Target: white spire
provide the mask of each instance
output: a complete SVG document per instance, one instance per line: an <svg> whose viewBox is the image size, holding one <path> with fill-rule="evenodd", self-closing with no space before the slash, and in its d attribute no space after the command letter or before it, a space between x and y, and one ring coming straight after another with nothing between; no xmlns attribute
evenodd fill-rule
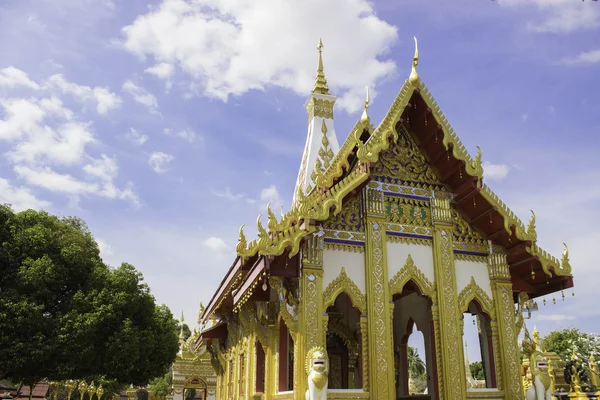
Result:
<svg viewBox="0 0 600 400"><path fill-rule="evenodd" d="M339 148L339 144L334 129L333 108L337 98L329 93L324 73L322 55L323 44L320 39L318 48L319 58L315 86L305 106L309 116L309 123L307 137L293 200L296 205L298 188L307 194L316 186L315 181L319 174L327 170Z"/></svg>

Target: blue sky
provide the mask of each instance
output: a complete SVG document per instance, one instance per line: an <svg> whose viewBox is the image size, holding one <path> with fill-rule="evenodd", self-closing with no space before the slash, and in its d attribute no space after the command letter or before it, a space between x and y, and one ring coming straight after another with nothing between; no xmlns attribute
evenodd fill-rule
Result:
<svg viewBox="0 0 600 400"><path fill-rule="evenodd" d="M532 320L543 333L556 328L573 327L598 332L596 248L600 237L599 219L600 79L600 6L597 2L573 0L420 1L308 0L301 2L289 0L155 0L4 0L0 6L0 201L12 203L17 210L33 206L63 215L76 215L86 220L101 245L103 258L114 266L126 260L143 272L159 302L168 304L177 316L183 308L188 323L195 324L199 300L208 301L233 259L239 225L246 223L252 236L256 217L268 202L289 209L305 139L307 118L303 105L315 79L318 38L323 38L325 71L331 91L340 97L336 105L336 131L341 144L361 113L365 84L371 87L370 119L377 124L384 116L410 70L413 53L413 35L419 38L420 58L419 73L465 145L473 154L477 144L483 149L487 182L518 215L528 221L530 208L536 212L539 244L557 257L562 253L562 242L569 244L577 295L545 306Z"/></svg>

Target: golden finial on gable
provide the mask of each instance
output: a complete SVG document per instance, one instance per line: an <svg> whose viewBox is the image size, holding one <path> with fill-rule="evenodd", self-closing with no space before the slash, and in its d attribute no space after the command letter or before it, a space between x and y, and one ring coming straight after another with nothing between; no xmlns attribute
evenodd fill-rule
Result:
<svg viewBox="0 0 600 400"><path fill-rule="evenodd" d="M324 73L322 57L322 50L324 46L321 39L319 39L319 43L317 48L319 53L319 59L318 64L317 75L313 91L313 93L328 95L329 93L326 79Z"/></svg>
<svg viewBox="0 0 600 400"><path fill-rule="evenodd" d="M414 87L418 87L420 78L419 77L416 68L418 65L418 61L419 57L418 52L418 44L417 39L418 38L414 37L415 45L415 51L414 58L412 64L412 68L411 73L409 77L409 81Z"/></svg>
<svg viewBox="0 0 600 400"><path fill-rule="evenodd" d="M531 217L528 224L526 231L526 233L529 239L534 242L537 240L537 235L535 223L536 219L535 213L531 210L530 209L531 215Z"/></svg>
<svg viewBox="0 0 600 400"><path fill-rule="evenodd" d="M365 127L370 123L370 119L368 115L368 111L370 98L369 93L369 88L370 87L366 86L366 98L363 113L361 117L361 121Z"/></svg>
<svg viewBox="0 0 600 400"><path fill-rule="evenodd" d="M246 252L247 248L247 242L243 229L245 225L241 225L240 229L239 230L239 236L238 243L236 247L236 251L238 255L242 255Z"/></svg>
<svg viewBox="0 0 600 400"><path fill-rule="evenodd" d="M274 232L275 232L280 229L279 228L279 223L276 218L275 215L271 209L270 206L271 203L267 203L268 223L268 227L269 231Z"/></svg>

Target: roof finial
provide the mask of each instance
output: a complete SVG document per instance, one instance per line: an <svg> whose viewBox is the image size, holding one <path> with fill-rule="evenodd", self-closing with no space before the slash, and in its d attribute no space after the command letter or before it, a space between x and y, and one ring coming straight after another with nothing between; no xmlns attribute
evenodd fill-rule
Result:
<svg viewBox="0 0 600 400"><path fill-rule="evenodd" d="M415 45L415 51L414 58L412 64L412 69L411 73L409 77L409 81L414 87L418 87L419 85L419 77L416 68L418 64L419 55L418 54L418 44L417 39L418 38L414 37Z"/></svg>
<svg viewBox="0 0 600 400"><path fill-rule="evenodd" d="M369 93L369 88L370 87L366 86L366 98L363 113L361 117L361 121L365 126L369 124L370 120L367 110L368 110L370 98Z"/></svg>
<svg viewBox="0 0 600 400"><path fill-rule="evenodd" d="M317 75L313 91L313 93L323 94L328 95L329 93L326 79L324 74L323 67L322 54L323 44L320 38L319 43L317 48L319 53L319 59L318 64Z"/></svg>

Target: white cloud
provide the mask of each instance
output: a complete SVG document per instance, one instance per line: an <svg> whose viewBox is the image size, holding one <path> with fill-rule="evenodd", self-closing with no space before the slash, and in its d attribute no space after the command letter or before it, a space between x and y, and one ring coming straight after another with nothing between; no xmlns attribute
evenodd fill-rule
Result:
<svg viewBox="0 0 600 400"><path fill-rule="evenodd" d="M242 193L240 193L234 194L229 187L227 187L222 191L217 190L211 188L210 190L211 194L218 197L225 198L232 200L236 200L244 198L246 196Z"/></svg>
<svg viewBox="0 0 600 400"><path fill-rule="evenodd" d="M484 178L487 180L494 180L498 181L503 179L507 176L510 169L508 165L504 164L494 164L487 161L482 164L484 172Z"/></svg>
<svg viewBox="0 0 600 400"><path fill-rule="evenodd" d="M159 6L136 18L132 24L123 28L124 39L123 48L143 59L148 57L155 62L154 72L167 75L169 67L157 67L163 63L178 67L191 78L193 88L202 95L226 101L230 95L241 95L252 89L262 90L270 84L292 90L304 96L312 89L317 65L316 44L321 34L325 45L324 56L325 72L333 92L340 97L338 106L349 111L359 111L364 100L364 84L375 87L376 83L395 71L395 62L381 57L397 40L397 29L377 17L371 4L366 0L295 1L211 0L163 0ZM348 51L348 43L352 43L352 51ZM278 45L273 45L275 37Z"/></svg>
<svg viewBox="0 0 600 400"><path fill-rule="evenodd" d="M213 251L219 253L228 253L231 251L231 247L226 244L223 239L216 237L209 237L204 243L204 245Z"/></svg>
<svg viewBox="0 0 600 400"><path fill-rule="evenodd" d="M98 112L102 114L120 105L120 98L104 88L81 86L67 81L60 75L55 75L42 84L31 81L24 72L13 68L0 73L3 78L8 76L17 77L20 86L25 86L35 90L35 96L26 97L12 96L10 90L0 100L0 140L7 142L7 149L4 154L17 176L28 185L45 189L49 191L64 194L75 204L79 201L79 196L93 195L111 199L126 199L137 205L139 201L129 182L123 189L116 188L115 182L118 172L117 160L103 154L99 158L91 156L88 151L90 146L99 142L94 136L91 122L82 120L75 112L64 106L61 95L72 95L81 102L93 102ZM50 204L35 198L28 187L14 188L4 180L2 184L7 200L40 207ZM18 86L6 83L5 87L10 89Z"/></svg>
<svg viewBox="0 0 600 400"><path fill-rule="evenodd" d="M164 129L163 133L168 136L172 136L181 138L191 143L195 141L196 137L196 133L190 129L186 129L179 131L175 132L171 129Z"/></svg>
<svg viewBox="0 0 600 400"><path fill-rule="evenodd" d="M598 49L580 53L577 57L573 58L565 58L560 61L561 64L572 65L576 65L595 64L600 63L600 49Z"/></svg>
<svg viewBox="0 0 600 400"><path fill-rule="evenodd" d="M575 316L571 315L561 314L537 314L537 319L541 321L559 321L574 320Z"/></svg>
<svg viewBox="0 0 600 400"><path fill-rule="evenodd" d="M110 256L114 254L113 248L107 243L101 239L97 238L96 241L98 245L100 251L100 255L103 257Z"/></svg>
<svg viewBox="0 0 600 400"><path fill-rule="evenodd" d="M531 31L542 32L567 33L579 30L591 29L600 26L600 9L595 2L589 1L555 0L499 0L498 3L503 6L512 7L523 7L534 8L537 20L529 22L528 27Z"/></svg>
<svg viewBox="0 0 600 400"><path fill-rule="evenodd" d="M35 209L37 210L46 208L50 206L49 202L37 198L28 187L16 187L11 185L6 179L0 178L0 204L4 204L7 203L12 205L13 210L17 212L28 209Z"/></svg>
<svg viewBox="0 0 600 400"><path fill-rule="evenodd" d="M149 158L149 163L153 170L158 173L162 173L167 171L168 164L175 158L171 155L163 152L153 152Z"/></svg>
<svg viewBox="0 0 600 400"><path fill-rule="evenodd" d="M134 128L130 128L130 129L125 135L126 138L138 145L142 145L148 140L148 136L141 133L135 129Z"/></svg>
<svg viewBox="0 0 600 400"><path fill-rule="evenodd" d="M22 87L27 87L33 89L37 89L39 88L38 84L29 79L28 75L25 72L13 67L9 67L0 69L0 87L4 87L13 88L21 86Z"/></svg>
<svg viewBox="0 0 600 400"><path fill-rule="evenodd" d="M260 200L266 204L271 202L271 208L276 209L280 208L283 204L281 197L275 185L271 185L261 191Z"/></svg>
<svg viewBox="0 0 600 400"><path fill-rule="evenodd" d="M145 68L145 72L153 75L157 77L165 80L169 78L173 75L174 71L173 65L165 62L162 62L146 69Z"/></svg>
<svg viewBox="0 0 600 400"><path fill-rule="evenodd" d="M67 94L71 94L83 102L91 101L96 103L96 109L99 114L104 114L121 106L122 100L119 96L112 92L108 88L102 87L92 87L80 85L68 81L60 74L55 74L49 78L45 85L48 89L58 89Z"/></svg>
<svg viewBox="0 0 600 400"><path fill-rule="evenodd" d="M149 111L154 113L158 113L158 103L157 99L154 95L150 93L144 88L135 84L130 80L128 80L123 84L122 89L131 95L137 103L139 103L147 107Z"/></svg>

